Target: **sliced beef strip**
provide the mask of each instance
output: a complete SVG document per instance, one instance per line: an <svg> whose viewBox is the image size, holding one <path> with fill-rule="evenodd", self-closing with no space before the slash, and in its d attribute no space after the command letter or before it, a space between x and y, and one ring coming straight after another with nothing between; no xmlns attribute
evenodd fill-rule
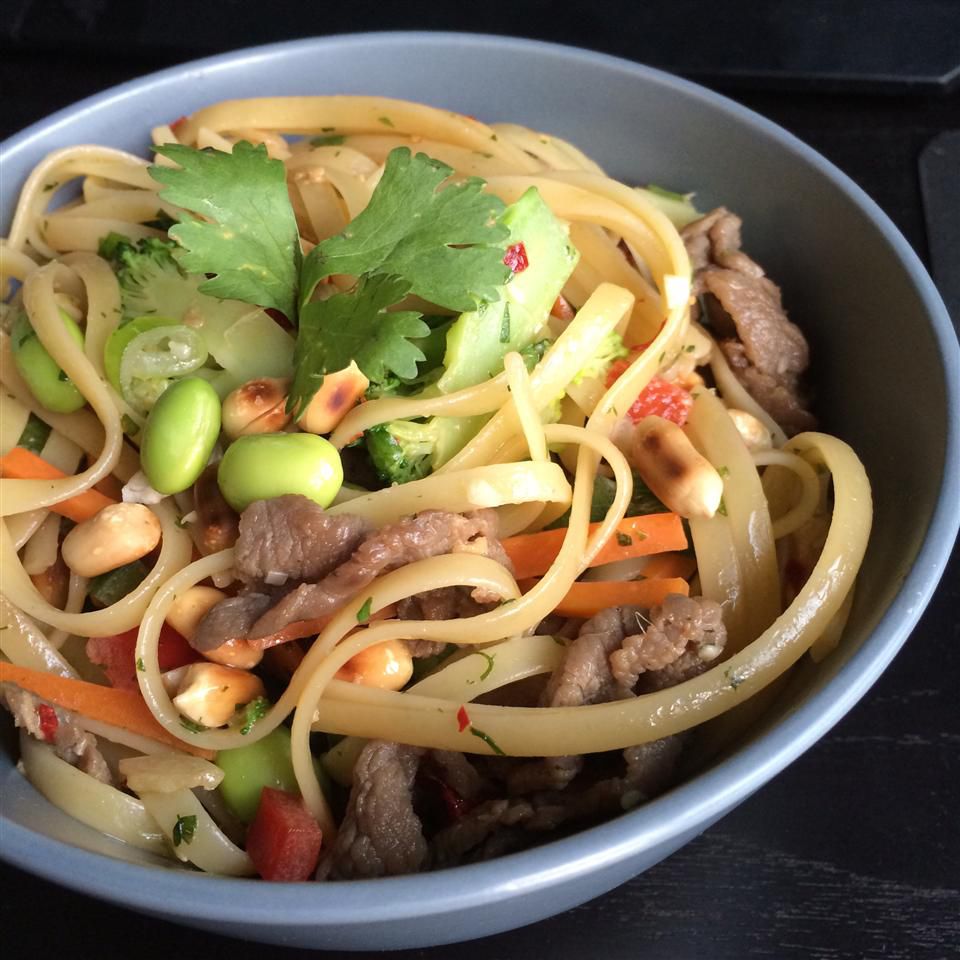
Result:
<svg viewBox="0 0 960 960"><path fill-rule="evenodd" d="M719 604L701 597L688 598L680 595L669 595L662 605L649 609L636 606L609 608L584 623L562 662L548 682L541 703L545 706L576 706L625 698L674 685L701 673L722 651L726 637ZM539 790L563 790L577 777L583 766L583 758L576 755L545 758L517 765L506 779L511 795L526 794Z"/></svg>
<svg viewBox="0 0 960 960"><path fill-rule="evenodd" d="M721 206L681 230L694 272L693 294L703 297L709 313L707 320L717 333L719 344L737 377L754 397L788 433L811 428L816 422L808 411L800 380L809 363L809 350L802 332L789 320L783 307L779 288L765 276L763 269L741 250L741 219Z"/></svg>
<svg viewBox="0 0 960 960"><path fill-rule="evenodd" d="M593 822L619 814L662 792L671 783L682 747L682 737L672 736L654 742L629 748L624 752L625 770L623 775L599 780L580 789L548 790L522 797L492 799L479 804L454 823L437 833L430 842L432 867L444 867L483 859L527 846L540 834L553 832L565 826Z"/></svg>
<svg viewBox="0 0 960 960"><path fill-rule="evenodd" d="M330 614L380 575L408 564L434 556L478 548L489 554L494 548L495 515L489 510L467 515L431 510L398 521L368 535L348 560L318 583L301 585L289 593L254 624L250 636L266 645L285 626L296 621L312 620ZM490 598L475 590L472 597L480 603Z"/></svg>
<svg viewBox="0 0 960 960"><path fill-rule="evenodd" d="M361 751L354 769L353 785L346 813L332 850L322 862L318 875L339 879L361 879L406 874L420 871L427 863L428 850L421 822L413 808L413 786L423 751L419 748L383 741L371 741Z"/></svg>
<svg viewBox="0 0 960 960"><path fill-rule="evenodd" d="M698 674L721 653L726 640L726 633L719 603L700 597L687 597L677 594L669 594L660 606L654 607L645 617L637 613L633 626L639 629L622 638L618 648L609 657L612 678L621 690L633 691L642 675L645 681L643 693L671 686Z"/></svg>
<svg viewBox="0 0 960 960"><path fill-rule="evenodd" d="M24 729L33 737L44 742L50 742L44 734L38 707L50 710L56 718L56 726L52 742L58 757L96 779L109 784L112 780L109 768L97 745L96 737L81 727L74 714L52 704L15 684L7 682L0 685L0 703L11 712L16 726Z"/></svg>
<svg viewBox="0 0 960 960"><path fill-rule="evenodd" d="M235 571L240 580L247 583L281 583L287 580L314 581L321 579L348 560L369 531L369 525L363 518L350 514L331 515L311 499L300 495L286 495L252 502L241 514L235 559Z"/></svg>
<svg viewBox="0 0 960 960"><path fill-rule="evenodd" d="M251 590L220 601L201 619L193 636L187 639L191 646L201 654L218 648L229 640L243 639L249 636L254 624L271 607L276 598L269 593Z"/></svg>

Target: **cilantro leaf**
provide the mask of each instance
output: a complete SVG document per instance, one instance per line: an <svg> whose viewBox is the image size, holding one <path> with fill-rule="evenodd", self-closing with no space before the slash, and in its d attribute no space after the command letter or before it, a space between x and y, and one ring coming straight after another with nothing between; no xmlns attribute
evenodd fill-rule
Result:
<svg viewBox="0 0 960 960"><path fill-rule="evenodd" d="M501 199L483 192L484 181L474 177L439 189L452 172L452 168L423 154L414 155L405 147L390 152L383 174L366 208L339 234L322 242L306 256L301 276L301 305L307 302L319 282L334 273L351 275L388 274L402 277L409 282L409 291L442 307L461 312L471 310L480 302L500 299L497 288L508 280L511 271L503 262L503 245L510 232L498 219L505 208Z"/></svg>
<svg viewBox="0 0 960 960"><path fill-rule="evenodd" d="M346 368L353 359L371 381L382 382L391 372L406 380L417 376L417 363L425 359L423 352L410 340L426 337L431 331L418 312L404 311L388 312L388 308L402 299L410 291L408 282L395 276L376 275L362 278L352 291L337 294L326 300L309 303L301 308L299 332L294 359L296 369L287 408L303 410L322 383L324 374Z"/></svg>
<svg viewBox="0 0 960 960"><path fill-rule="evenodd" d="M296 316L296 299L301 259L298 228L287 190L285 169L282 161L270 159L264 146L241 141L235 144L231 153L214 150L198 150L181 145L157 146L157 152L180 165L176 167L150 166L150 176L163 186L159 197L204 219L185 219L168 231L185 248L177 253L178 261L186 272L216 275L199 286L203 293L223 299L234 299L264 307L274 307L293 320Z"/></svg>
<svg viewBox="0 0 960 960"><path fill-rule="evenodd" d="M172 840L174 847L178 847L183 843L189 844L193 841L198 822L197 815L178 815L172 830Z"/></svg>

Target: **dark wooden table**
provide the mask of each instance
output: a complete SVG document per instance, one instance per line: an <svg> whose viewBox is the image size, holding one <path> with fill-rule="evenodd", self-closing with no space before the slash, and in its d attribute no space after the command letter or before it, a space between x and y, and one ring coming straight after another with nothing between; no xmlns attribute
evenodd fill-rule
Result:
<svg viewBox="0 0 960 960"><path fill-rule="evenodd" d="M960 560L957 550L936 595L903 651L863 701L819 744L720 823L665 862L608 895L553 919L470 944L400 953L398 957L516 960L529 957L682 960L689 958L882 958L886 960L937 960L960 956L960 700ZM922 151L935 135L960 125L960 96L906 83L895 96L885 86L849 85L866 92L836 93L836 84L769 83L721 74L709 83L770 117L815 146L859 182L890 215L924 259L931 258L917 166ZM254 958L303 956L300 952L233 941L141 917L59 888L0 864L3 956L69 958L159 956ZM41 46L16 32L43 5L20 2L21 25L0 39L0 87L4 92L1 137L68 103L119 81L185 58L169 49L122 57L122 29L111 50L83 44L57 56L54 74ZM233 46L273 38L254 33L230 39ZM338 30L374 27L370 19L336 25ZM498 32L537 35L504 21ZM626 53L600 35L591 45Z"/></svg>

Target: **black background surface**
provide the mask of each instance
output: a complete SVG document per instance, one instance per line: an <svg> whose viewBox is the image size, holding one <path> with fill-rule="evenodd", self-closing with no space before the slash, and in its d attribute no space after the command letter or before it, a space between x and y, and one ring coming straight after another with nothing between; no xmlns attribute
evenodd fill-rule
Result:
<svg viewBox="0 0 960 960"><path fill-rule="evenodd" d="M0 25L0 134L4 137L70 102L137 75L207 53L296 36L380 29L461 29L548 39L597 49L671 69L734 97L807 141L855 179L891 217L933 271L955 319L960 315L960 157L960 1L920 0L701 3L677 0L668 7L624 2L560 5L555 2L490 3L445 10L437 3L384 4L360 0L328 12L324 3L132 2L128 0L4 0ZM397 958L484 960L619 958L662 960L741 957L912 960L960 957L960 707L960 563L956 549L936 596L901 654L863 701L821 742L733 813L665 862L606 896L545 922L468 944L398 953ZM304 952L234 941L129 914L0 864L3 957L227 957L236 960L306 956Z"/></svg>

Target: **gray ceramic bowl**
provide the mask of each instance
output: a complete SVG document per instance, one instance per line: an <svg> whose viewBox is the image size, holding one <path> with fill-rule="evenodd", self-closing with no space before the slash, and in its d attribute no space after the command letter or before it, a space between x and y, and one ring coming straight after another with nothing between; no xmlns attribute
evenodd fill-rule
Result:
<svg viewBox="0 0 960 960"><path fill-rule="evenodd" d="M842 646L822 667L798 672L781 706L737 750L667 795L616 820L531 851L441 873L351 884L281 885L208 877L160 865L71 821L40 798L13 768L14 756L0 752L0 786L4 790L0 850L5 858L48 879L153 915L252 939L327 948L394 948L443 943L494 933L554 914L604 892L668 856L756 790L830 729L870 687L907 637L934 589L956 534L960 496L960 356L946 311L914 252L874 203L824 159L770 122L697 86L622 60L557 46L492 37L443 34L372 34L286 43L199 61L117 87L57 114L4 143L0 175L5 219L25 174L46 152L64 145L90 141L144 152L148 127L224 98L269 94L376 93L415 99L490 119L518 121L571 139L622 180L696 189L703 209L722 202L744 216L747 246L784 287L787 303L812 340L824 426L854 444L873 479L877 509L874 533L859 582L855 608Z"/></svg>

